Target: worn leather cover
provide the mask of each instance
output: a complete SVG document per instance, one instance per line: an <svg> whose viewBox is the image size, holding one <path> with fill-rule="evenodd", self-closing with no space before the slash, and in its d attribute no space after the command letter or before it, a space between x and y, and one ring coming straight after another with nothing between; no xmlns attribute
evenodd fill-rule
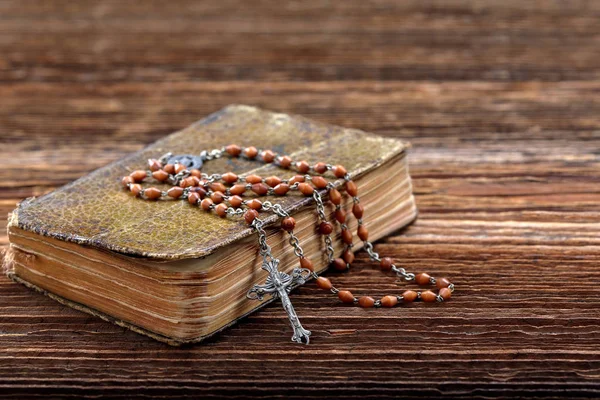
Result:
<svg viewBox="0 0 600 400"><path fill-rule="evenodd" d="M135 198L120 186L120 178L136 169L146 169L148 158L157 158L167 152L178 154L198 154L202 151L225 146L231 143L273 150L281 154L288 154L298 161L304 159L312 163L319 161L345 165L351 175L355 177L377 166L391 157L406 150L407 144L400 141L367 134L358 130L339 127L313 121L302 117L270 112L243 105L230 105L182 130L152 144L138 152L100 169L42 197L26 200L19 205L13 220L19 228L55 238L130 255L166 260L204 257L221 247L251 234L246 224L239 218L219 218L181 201L145 201ZM277 175L281 176L292 175L272 165L225 157L217 160L206 162L202 172L223 173L229 171L241 174L251 171L264 176ZM284 207L292 212L312 200L296 195L278 199ZM267 221L275 221L276 217L272 216Z"/></svg>

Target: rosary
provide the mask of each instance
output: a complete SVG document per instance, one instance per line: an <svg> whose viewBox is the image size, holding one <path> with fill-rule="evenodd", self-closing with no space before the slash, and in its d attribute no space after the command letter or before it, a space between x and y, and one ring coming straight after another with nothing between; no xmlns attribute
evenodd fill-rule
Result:
<svg viewBox="0 0 600 400"><path fill-rule="evenodd" d="M306 161L296 162L286 155L281 156L270 150L260 150L252 146L245 148L232 144L222 148L203 152L199 155L174 155L167 153L160 158L148 160L149 170L138 170L122 178L122 185L135 196L148 200L186 200L193 206L198 206L207 212L213 212L220 217L241 217L257 233L260 250L259 254L263 257L262 269L269 273L264 285L255 285L247 294L247 298L261 300L268 294L281 299L293 330L292 342L308 344L311 332L303 328L287 294L295 287L304 284L310 276L314 278L318 287L337 296L341 302L366 308L377 307L393 307L400 303L408 303L418 300L425 302L441 302L449 300L454 290L454 285L446 278L436 279L426 273L413 274L395 265L390 257L381 258L368 240L369 233L363 222L364 207L360 204L357 187L343 166L319 162L312 166ZM336 289L328 278L319 276L314 270L312 261L306 257L294 232L296 221L278 204L244 196L251 192L258 196L284 196L290 191L313 197L318 217L318 231L324 238L328 260L332 267L339 271L347 271L354 260L353 248L353 234L346 225L347 215L341 205L343 197L337 188L342 186L353 199L352 213L358 222L357 235L361 240L371 260L378 263L383 272L392 272L407 281L415 281L419 286L434 285L439 289L437 294L431 290L418 291L406 290L400 295L387 295L377 300L369 296L355 297L350 291ZM254 174L239 176L231 172L209 175L201 172L203 163L224 156L237 157L274 164L281 168L299 173L288 180L273 176L264 178ZM281 228L289 234L289 242L299 260L300 267L288 274L278 270L279 260L272 256L271 249L267 243L264 223L259 217L259 210L273 213L281 218ZM334 217L341 230L341 238L344 244L344 250L341 257L335 258L331 235L334 229L332 223L327 220L321 191L327 190L328 199L335 207ZM155 181L173 185L167 192L153 187L144 188L139 184L151 176ZM329 171L338 181L329 181L324 177Z"/></svg>

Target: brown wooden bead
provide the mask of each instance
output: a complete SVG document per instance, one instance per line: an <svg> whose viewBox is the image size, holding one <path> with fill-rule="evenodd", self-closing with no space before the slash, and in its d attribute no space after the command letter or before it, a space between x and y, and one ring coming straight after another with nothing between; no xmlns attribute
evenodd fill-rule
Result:
<svg viewBox="0 0 600 400"><path fill-rule="evenodd" d="M198 169L192 169L191 171L190 169L190 174L195 177L200 179L201 177L202 179L202 172Z"/></svg>
<svg viewBox="0 0 600 400"><path fill-rule="evenodd" d="M357 219L361 219L363 217L364 211L364 207L359 203L355 203L353 206L352 211L354 215Z"/></svg>
<svg viewBox="0 0 600 400"><path fill-rule="evenodd" d="M257 211L253 209L248 209L244 214L244 220L245 220L247 224L252 224L252 223L257 216L258 218L258 213Z"/></svg>
<svg viewBox="0 0 600 400"><path fill-rule="evenodd" d="M341 193L336 189L330 189L329 192L329 200L335 205L340 205L341 203L341 198L342 200Z"/></svg>
<svg viewBox="0 0 600 400"><path fill-rule="evenodd" d="M179 185L181 188L185 188L189 187L194 186L194 181L189 177L187 178L182 179Z"/></svg>
<svg viewBox="0 0 600 400"><path fill-rule="evenodd" d="M282 219L281 225L282 229L289 232L294 230L293 229L295 228L296 222L294 218L292 217L286 217Z"/></svg>
<svg viewBox="0 0 600 400"><path fill-rule="evenodd" d="M354 299L355 299L353 295L350 291L339 291L338 293L338 297L343 303L350 304L354 303Z"/></svg>
<svg viewBox="0 0 600 400"><path fill-rule="evenodd" d="M310 170L310 166L308 162L306 161L299 161L301 162L297 162L296 165L297 170L301 173L306 173Z"/></svg>
<svg viewBox="0 0 600 400"><path fill-rule="evenodd" d="M395 306L398 302L398 300L396 296L391 296L387 295L389 296L384 296L380 301L382 306L390 308Z"/></svg>
<svg viewBox="0 0 600 400"><path fill-rule="evenodd" d="M437 288L441 289L443 288L447 288L451 283L448 279L444 278L440 278L436 280L436 284Z"/></svg>
<svg viewBox="0 0 600 400"><path fill-rule="evenodd" d="M313 194L314 190L314 189L311 184L305 183L300 183L298 186L298 190L303 194L306 196L309 196Z"/></svg>
<svg viewBox="0 0 600 400"><path fill-rule="evenodd" d="M190 188L190 192L197 193L198 193L201 199L205 198L207 193L206 191L203 187L197 186L195 187Z"/></svg>
<svg viewBox="0 0 600 400"><path fill-rule="evenodd" d="M314 266L311 260L305 257L301 257L300 260L300 264L301 268L307 269L311 271L314 271Z"/></svg>
<svg viewBox="0 0 600 400"><path fill-rule="evenodd" d="M328 181L324 178L320 176L313 176L311 180L315 187L319 189L323 189L327 187Z"/></svg>
<svg viewBox="0 0 600 400"><path fill-rule="evenodd" d="M351 264L354 262L355 258L353 252L348 249L344 251L342 256L346 263Z"/></svg>
<svg viewBox="0 0 600 400"><path fill-rule="evenodd" d="M200 179L198 177L194 176L190 176L186 179L188 179L192 182L192 186L198 186L200 183Z"/></svg>
<svg viewBox="0 0 600 400"><path fill-rule="evenodd" d="M179 173L186 170L187 169L185 165L181 164L175 164L175 173Z"/></svg>
<svg viewBox="0 0 600 400"><path fill-rule="evenodd" d="M341 224L345 223L346 219L346 212L342 209L336 209L334 214L337 221Z"/></svg>
<svg viewBox="0 0 600 400"><path fill-rule="evenodd" d="M333 169L334 175L338 178L342 178L347 174L347 170L341 165L336 165Z"/></svg>
<svg viewBox="0 0 600 400"><path fill-rule="evenodd" d="M258 151L255 146L251 146L244 149L244 154L247 158L252 159L256 157L258 153Z"/></svg>
<svg viewBox="0 0 600 400"><path fill-rule="evenodd" d="M210 198L206 198L201 201L201 207L206 211L210 210L211 206L214 204L212 200Z"/></svg>
<svg viewBox="0 0 600 400"><path fill-rule="evenodd" d="M364 225L360 225L357 230L357 234L359 238L363 241L367 241L368 239L369 234L367 229Z"/></svg>
<svg viewBox="0 0 600 400"><path fill-rule="evenodd" d="M322 222L321 222L318 229L320 234L327 235L331 234L333 231L333 227L331 223L324 221Z"/></svg>
<svg viewBox="0 0 600 400"><path fill-rule="evenodd" d="M139 184L132 184L131 183L130 188L131 193L135 195L136 196L138 196L142 190L143 189L141 185Z"/></svg>
<svg viewBox="0 0 600 400"><path fill-rule="evenodd" d="M265 163L269 163L273 162L275 158L275 154L270 150L264 150L262 154L262 158Z"/></svg>
<svg viewBox="0 0 600 400"><path fill-rule="evenodd" d="M370 308L374 306L375 305L375 301L372 297L368 296L363 296L359 298L358 303L361 307L366 308Z"/></svg>
<svg viewBox="0 0 600 400"><path fill-rule="evenodd" d="M402 292L403 301L406 302L412 302L416 300L418 296L417 292L416 292L412 290L408 290L403 293Z"/></svg>
<svg viewBox="0 0 600 400"><path fill-rule="evenodd" d="M256 199L249 200L246 204L248 208L256 210L260 210L262 207L262 203L260 200Z"/></svg>
<svg viewBox="0 0 600 400"><path fill-rule="evenodd" d="M283 156L278 159L278 161L279 165L283 168L289 168L292 162L292 159L288 156Z"/></svg>
<svg viewBox="0 0 600 400"><path fill-rule="evenodd" d="M167 192L168 196L175 199L179 198L183 193L183 189L179 187L171 187Z"/></svg>
<svg viewBox="0 0 600 400"><path fill-rule="evenodd" d="M281 196L285 195L290 189L289 185L284 183L282 183L275 186L274 191L275 194Z"/></svg>
<svg viewBox="0 0 600 400"><path fill-rule="evenodd" d="M219 191L225 193L227 189L225 185L223 183L217 182L213 182L209 184L209 188L213 191Z"/></svg>
<svg viewBox="0 0 600 400"><path fill-rule="evenodd" d="M338 271L343 271L347 270L347 264L344 259L340 258L335 258L332 263L333 268Z"/></svg>
<svg viewBox="0 0 600 400"><path fill-rule="evenodd" d="M245 179L247 183L254 184L262 182L262 177L259 176L254 174L252 174L247 176L246 175Z"/></svg>
<svg viewBox="0 0 600 400"><path fill-rule="evenodd" d="M135 182L132 176L126 176L122 178L121 182L124 187L128 187L128 185L133 183Z"/></svg>
<svg viewBox="0 0 600 400"><path fill-rule="evenodd" d="M149 159L148 162L148 166L151 171L157 171L161 169L162 167L162 165L158 160L154 159Z"/></svg>
<svg viewBox="0 0 600 400"><path fill-rule="evenodd" d="M352 181L348 181L345 185L346 191L349 195L353 197L357 196L358 192L356 184Z"/></svg>
<svg viewBox="0 0 600 400"><path fill-rule="evenodd" d="M280 178L275 176L272 176L265 179L265 183L269 186L273 188L280 184L281 183L281 179Z"/></svg>
<svg viewBox="0 0 600 400"><path fill-rule="evenodd" d="M306 181L305 180L304 176L300 175L295 175L295 176L289 179L288 183L291 185L293 185L294 183L298 183Z"/></svg>
<svg viewBox="0 0 600 400"><path fill-rule="evenodd" d="M384 258L380 260L380 267L382 271L390 271L393 264L393 260L391 258L387 257Z"/></svg>
<svg viewBox="0 0 600 400"><path fill-rule="evenodd" d="M437 295L433 292L430 290L426 290L422 292L420 298L425 302L435 302L437 299Z"/></svg>
<svg viewBox="0 0 600 400"><path fill-rule="evenodd" d="M420 273L415 276L415 282L420 285L426 285L430 284L430 276L426 273Z"/></svg>
<svg viewBox="0 0 600 400"><path fill-rule="evenodd" d="M211 197L211 201L212 199L215 204L223 203L225 197L223 193L218 191L217 192L213 192L210 197Z"/></svg>
<svg viewBox="0 0 600 400"><path fill-rule="evenodd" d="M319 162L315 164L313 168L314 168L315 172L322 174L326 172L327 170L327 164L323 162Z"/></svg>
<svg viewBox="0 0 600 400"><path fill-rule="evenodd" d="M163 169L166 172L170 174L175 174L175 168L174 164L166 164Z"/></svg>
<svg viewBox="0 0 600 400"><path fill-rule="evenodd" d="M158 189L153 187L151 187L144 190L144 195L147 199L151 200L155 200L161 197L161 190Z"/></svg>
<svg viewBox="0 0 600 400"><path fill-rule="evenodd" d="M229 202L232 207L237 208L241 206L243 202L243 199L239 196L236 195L229 198Z"/></svg>
<svg viewBox="0 0 600 400"><path fill-rule="evenodd" d="M261 183L257 183L252 185L252 191L256 193L256 194L260 196L265 195L268 193L269 189L265 184Z"/></svg>
<svg viewBox="0 0 600 400"><path fill-rule="evenodd" d="M240 195L246 192L246 188L245 185L241 184L239 184L232 186L229 190L229 192L233 195Z"/></svg>
<svg viewBox="0 0 600 400"><path fill-rule="evenodd" d="M200 195L197 193L193 193L189 193L189 194L187 199L190 204L196 205L200 199Z"/></svg>
<svg viewBox="0 0 600 400"><path fill-rule="evenodd" d="M135 170L137 171L133 171L130 175L132 177L135 182L141 182L147 176L146 171L140 170Z"/></svg>
<svg viewBox="0 0 600 400"><path fill-rule="evenodd" d="M215 208L215 213L219 216L223 218L224 216L225 218L227 214L226 211L228 208L228 206L224 203L220 203L222 204L218 204Z"/></svg>
<svg viewBox="0 0 600 400"><path fill-rule="evenodd" d="M225 182L231 184L237 181L238 180L238 176L235 174L231 172L227 172L221 176L221 179Z"/></svg>
<svg viewBox="0 0 600 400"><path fill-rule="evenodd" d="M166 172L162 170L158 170L153 172L152 173L153 178L160 182L162 182L166 181L169 177L170 175Z"/></svg>
<svg viewBox="0 0 600 400"><path fill-rule="evenodd" d="M452 293L450 289L446 287L439 289L439 295L445 300L449 300L451 297Z"/></svg>
<svg viewBox="0 0 600 400"><path fill-rule="evenodd" d="M316 279L316 283L318 287L325 290L329 290L333 287L329 279L323 277L319 277Z"/></svg>
<svg viewBox="0 0 600 400"><path fill-rule="evenodd" d="M342 237L343 242L346 244L352 244L353 242L353 237L352 232L348 229L342 229L341 235Z"/></svg>
<svg viewBox="0 0 600 400"><path fill-rule="evenodd" d="M231 144L227 146L226 145L225 151L230 155L234 157L236 157L240 155L242 150L241 147L235 144Z"/></svg>

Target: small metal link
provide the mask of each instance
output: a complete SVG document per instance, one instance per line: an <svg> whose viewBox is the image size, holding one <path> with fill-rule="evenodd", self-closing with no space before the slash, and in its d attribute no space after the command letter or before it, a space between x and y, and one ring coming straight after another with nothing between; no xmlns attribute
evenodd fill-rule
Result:
<svg viewBox="0 0 600 400"><path fill-rule="evenodd" d="M293 231L289 231L289 235L290 235L289 241L290 245L294 248L294 253L297 257L302 258L304 257L303 249L301 248L299 240L294 234Z"/></svg>

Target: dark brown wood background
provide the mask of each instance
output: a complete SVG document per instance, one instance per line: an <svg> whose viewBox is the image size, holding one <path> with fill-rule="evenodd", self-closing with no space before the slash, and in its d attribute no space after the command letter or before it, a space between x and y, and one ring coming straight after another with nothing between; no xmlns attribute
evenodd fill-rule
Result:
<svg viewBox="0 0 600 400"><path fill-rule="evenodd" d="M262 2L129 1L0 0L0 206L2 231L6 215L20 199L47 192L123 156L232 102L245 103L409 140L414 144L410 163L421 218L409 228L378 243L376 251L398 258L408 269L449 277L458 284L454 299L442 305L368 310L344 307L310 284L294 293L293 300L305 326L314 331L310 347L291 344L289 326L279 305L269 306L202 345L174 349L71 309L0 277L0 396L20 398L40 395L205 398L222 396L268 397L284 393L291 398L367 399L446 395L452 397L544 396L556 398L600 395L600 3L592 1L419 1ZM369 265L363 252L351 274L333 277L338 285L355 291L382 294L398 291L395 281ZM2 234L0 244L6 249L8 239Z"/></svg>

